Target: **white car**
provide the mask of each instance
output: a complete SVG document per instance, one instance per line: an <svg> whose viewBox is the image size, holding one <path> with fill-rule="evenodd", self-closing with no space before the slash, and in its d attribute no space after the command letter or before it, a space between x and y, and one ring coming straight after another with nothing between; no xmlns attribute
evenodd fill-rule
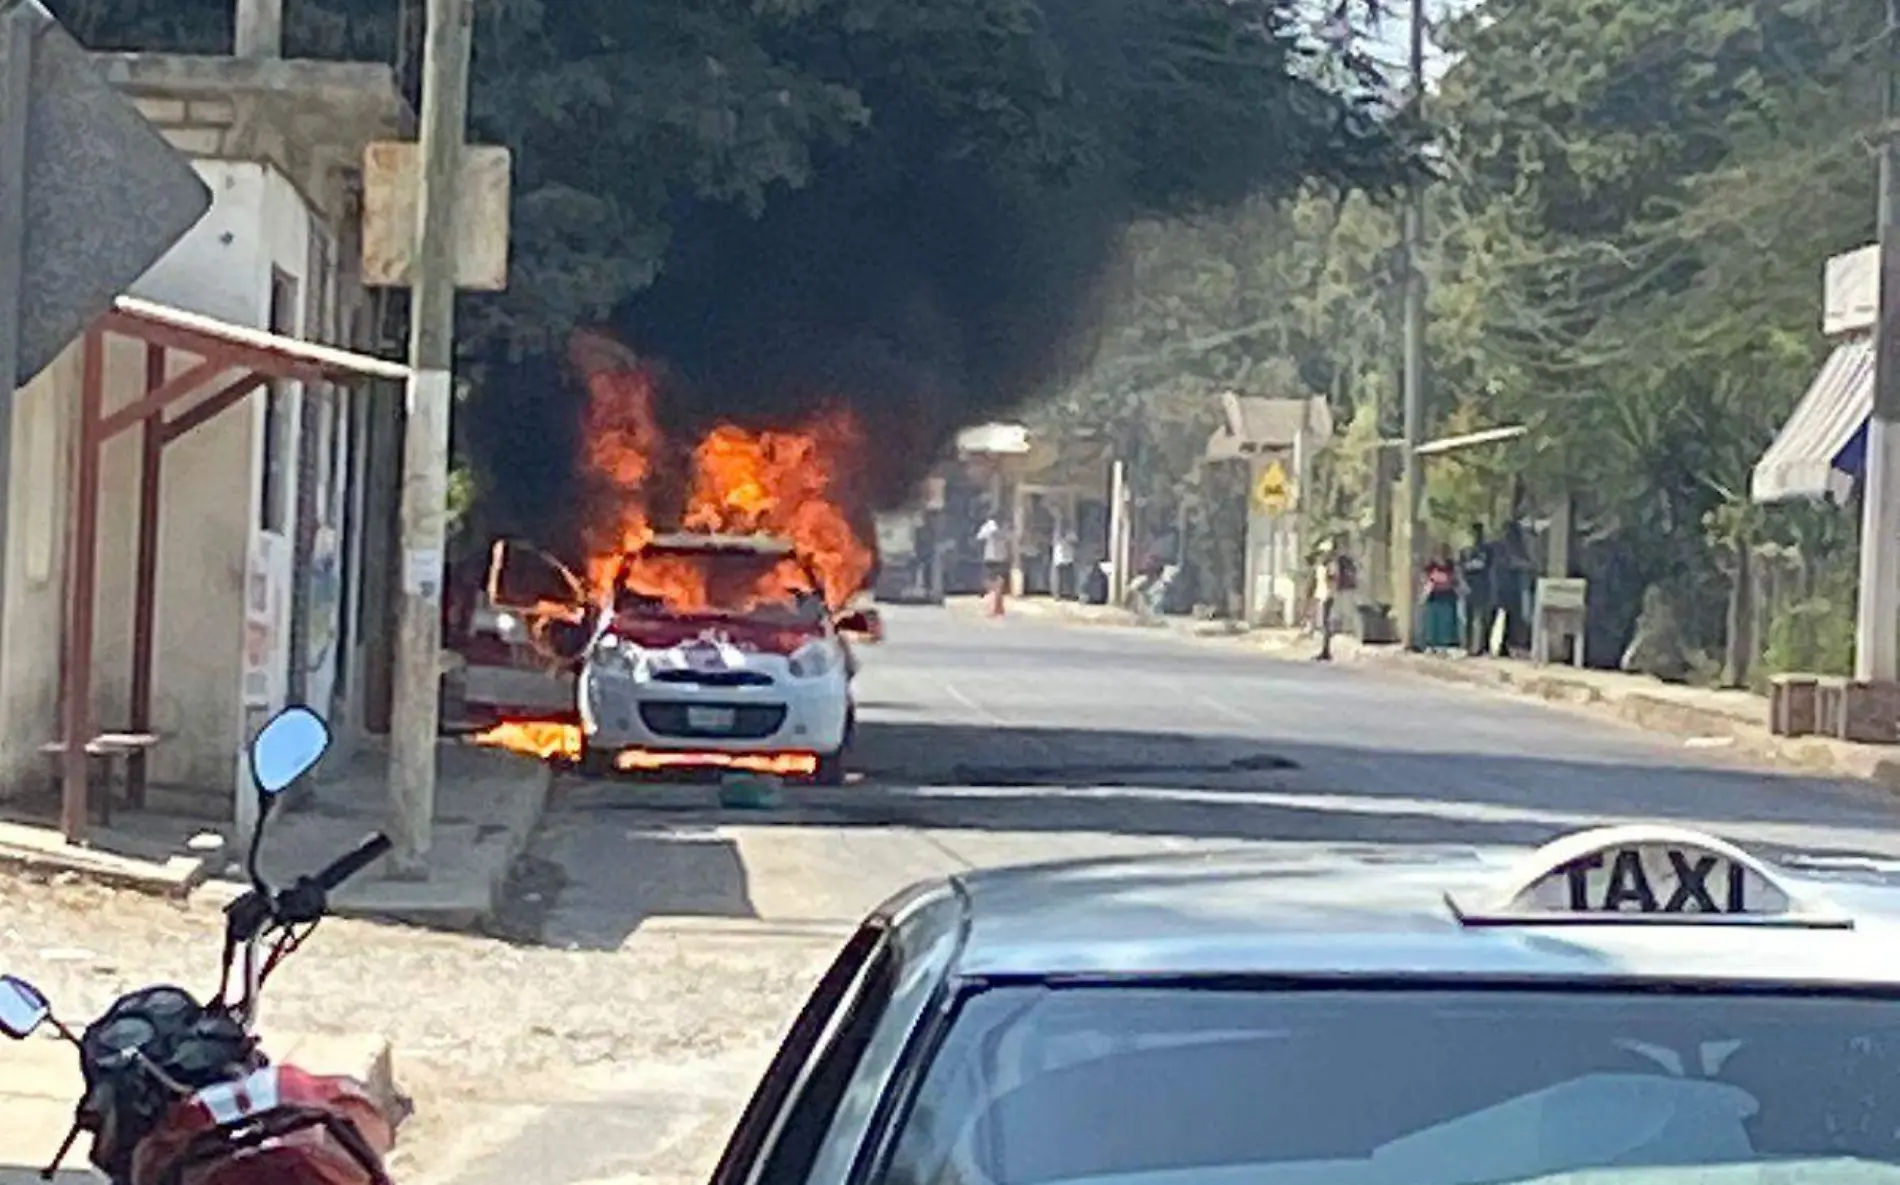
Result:
<svg viewBox="0 0 1900 1185"><path fill-rule="evenodd" d="M673 608L662 598L619 591L610 613L604 603L566 615L567 652L580 640L576 697L583 735L582 766L593 771L613 768L625 753L672 755L741 754L790 759L821 784L841 784L856 720L851 687L857 664L845 634L877 637L880 625L871 610L832 614L817 596L790 593L760 598L758 591L786 561L799 562L789 543L769 538L679 534L656 537L634 562L664 565L702 584L704 599L688 610ZM547 597L526 611L547 613Z"/></svg>

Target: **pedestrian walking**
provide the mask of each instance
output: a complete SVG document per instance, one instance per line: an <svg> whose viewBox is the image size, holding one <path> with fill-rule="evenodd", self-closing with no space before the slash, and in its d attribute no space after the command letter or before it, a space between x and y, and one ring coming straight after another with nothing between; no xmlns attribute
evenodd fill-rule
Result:
<svg viewBox="0 0 1900 1185"><path fill-rule="evenodd" d="M1497 548L1487 537L1482 523L1472 523L1471 542L1459 556L1459 572L1462 582L1464 640L1467 653L1474 656L1490 653L1490 634L1498 611Z"/></svg>
<svg viewBox="0 0 1900 1185"><path fill-rule="evenodd" d="M991 616L1003 616L1004 602L1010 575L1013 541L1011 532L992 514L979 527L976 538L982 548L987 588L988 611Z"/></svg>
<svg viewBox="0 0 1900 1185"><path fill-rule="evenodd" d="M1425 566L1423 574L1423 611L1421 615L1421 645L1424 649L1441 651L1455 649L1459 645L1458 598L1458 585L1456 568L1448 547L1440 545Z"/></svg>
<svg viewBox="0 0 1900 1185"><path fill-rule="evenodd" d="M1329 540L1319 543L1313 566L1313 595L1316 608L1316 623L1321 639L1320 651L1314 655L1314 661L1331 661L1336 601L1339 591L1339 569L1334 544Z"/></svg>
<svg viewBox="0 0 1900 1185"><path fill-rule="evenodd" d="M1052 584L1054 595L1059 600L1073 599L1076 594L1076 539L1074 533L1066 527L1059 527L1052 542Z"/></svg>

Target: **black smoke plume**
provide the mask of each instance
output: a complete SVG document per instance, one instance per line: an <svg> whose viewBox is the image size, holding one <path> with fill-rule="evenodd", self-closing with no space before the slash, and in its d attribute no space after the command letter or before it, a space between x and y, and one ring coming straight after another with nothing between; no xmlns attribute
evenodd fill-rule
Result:
<svg viewBox="0 0 1900 1185"><path fill-rule="evenodd" d="M720 419L759 427L795 423L826 403L848 403L870 439L871 493L884 506L903 501L955 429L1005 412L1077 374L1091 357L1108 274L1122 229L1139 218L1228 204L1257 193L1286 192L1312 178L1379 189L1403 176L1408 158L1402 138L1376 107L1341 94L1373 94L1370 76L1294 52L1289 0L1046 0L1040 37L1060 77L1044 104L1068 128L1062 146L1040 160L1031 152L970 151L971 135L938 103L920 102L901 71L857 83L873 115L866 134L817 156L808 186L772 192L761 214L711 201L681 201L671 213L672 239L658 280L624 304L607 329L640 354L666 364L661 413L670 434L691 439ZM581 398L573 377L554 377L554 359L513 368L490 401L490 469L505 477L516 518L540 519L543 533L572 512L573 499L557 475L574 454L571 424L530 445L518 430L520 410L544 404L551 383ZM836 56L837 47L804 39L780 48L814 61ZM1310 81L1322 65L1334 72L1329 89Z"/></svg>

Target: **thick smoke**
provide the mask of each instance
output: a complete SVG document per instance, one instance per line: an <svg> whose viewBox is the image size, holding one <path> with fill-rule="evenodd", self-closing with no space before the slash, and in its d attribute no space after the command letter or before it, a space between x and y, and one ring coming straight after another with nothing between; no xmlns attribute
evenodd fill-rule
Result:
<svg viewBox="0 0 1900 1185"><path fill-rule="evenodd" d="M969 170L894 177L837 168L807 190L784 197L757 220L726 208L697 208L680 224L665 276L627 308L616 330L644 356L665 358L671 372L662 412L671 427L693 434L724 417L754 424L798 421L830 401L852 407L870 441L872 495L887 504L904 498L951 431L1018 403L1074 372L1089 357L1101 278L1113 249L1117 215L1102 204L1074 204L1053 221L1020 199L1010 200Z"/></svg>
<svg viewBox="0 0 1900 1185"><path fill-rule="evenodd" d="M779 195L761 217L710 203L687 208L678 219L664 275L617 314L608 331L643 357L662 362L660 413L669 437L690 442L718 422L733 420L751 427L797 426L823 407L849 406L867 441L863 486L878 507L902 503L956 429L1006 411L1081 370L1091 356L1107 270L1126 208L1067 187L1029 197L1005 192L973 169L939 168L913 175L869 174L840 160L805 190ZM563 358L545 358L492 369L483 404L470 419L468 443L496 477L495 531L530 534L550 545L568 548L583 478L573 470L582 385ZM547 426L524 435L524 421Z"/></svg>
<svg viewBox="0 0 1900 1185"><path fill-rule="evenodd" d="M944 148L959 136L926 104L907 101L900 78L866 88L872 128L854 143L819 154L807 187L773 191L761 216L720 203L683 201L671 217L672 239L659 280L620 309L608 331L666 369L659 414L670 434L689 438L725 418L755 427L794 424L827 403L848 403L870 441L870 493L882 506L902 502L955 429L1005 412L1079 373L1092 355L1109 270L1123 229L1141 217L1290 189L1309 176L1376 186L1398 175L1392 143L1331 96L1286 77L1299 72L1282 39L1266 36L1288 0L1050 0L1042 33L1087 93L1061 100L1082 113L1094 145L1059 170ZM515 516L557 523L573 509L558 480L528 481L519 432L476 430L504 455ZM551 384L581 398L573 375L551 376L552 362L507 374L494 402L503 419L544 402ZM1236 51L1232 13L1256 13L1255 39ZM573 457L572 427L566 425L539 446Z"/></svg>

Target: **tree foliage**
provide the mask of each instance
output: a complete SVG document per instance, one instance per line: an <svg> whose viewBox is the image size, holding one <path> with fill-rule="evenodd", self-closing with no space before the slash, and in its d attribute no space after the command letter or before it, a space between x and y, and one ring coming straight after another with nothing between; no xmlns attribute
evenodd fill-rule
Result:
<svg viewBox="0 0 1900 1185"><path fill-rule="evenodd" d="M1441 173L1428 192L1430 416L1435 433L1522 422L1532 429L1527 443L1433 463L1430 503L1440 537L1455 539L1464 522L1539 511L1566 492L1580 500L1587 572L1602 593L1600 653L1619 650L1646 588L1664 584L1696 606L1687 625L1697 644L1719 643L1724 568L1734 545L1787 536L1796 515L1765 514L1747 503L1748 472L1826 353L1819 332L1821 262L1871 239L1882 20L1878 7L1813 0L1493 0L1437 32L1455 59L1427 104L1442 139ZM1157 226L1130 240L1132 253L1172 257L1143 267L1163 280L1124 307L1137 330L1167 344L1132 351L1149 369L1126 367L1112 348L1086 387L1111 416L1166 389L1252 383L1259 394L1323 393L1358 424L1348 436L1371 438L1370 410L1396 404L1397 224L1389 211L1316 193L1197 225ZM1254 375L1296 373L1299 390L1266 390ZM1233 297L1235 269L1246 271L1247 300Z"/></svg>
<svg viewBox="0 0 1900 1185"><path fill-rule="evenodd" d="M1035 195L1114 190L1108 209L1173 214L1236 201L1261 190L1284 192L1315 176L1342 185L1390 187L1404 166L1376 71L1350 48L1319 46L1293 0L685 0L479 0L472 116L475 136L516 150L515 281L504 296L470 302L474 342L540 350L579 321L602 318L667 267L670 232L697 203L736 207L755 215L826 170L875 170L943 163L1010 179L1032 208ZM393 61L415 93L422 0L288 0L288 42L292 55ZM222 53L229 46L231 0L51 0L61 20L92 47ZM1371 0L1339 0L1337 16L1352 25L1372 19Z"/></svg>

